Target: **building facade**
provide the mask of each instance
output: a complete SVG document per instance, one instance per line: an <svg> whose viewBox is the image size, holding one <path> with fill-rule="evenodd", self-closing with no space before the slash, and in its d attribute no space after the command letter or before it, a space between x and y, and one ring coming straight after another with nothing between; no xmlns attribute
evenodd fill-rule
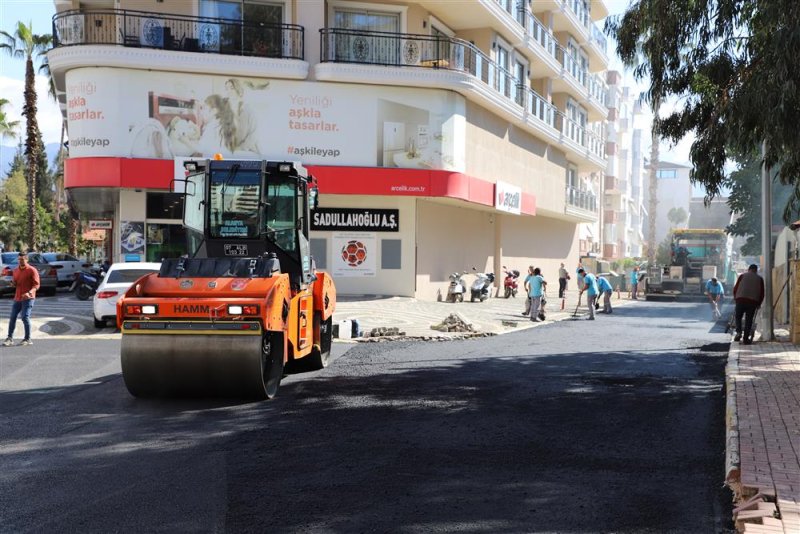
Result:
<svg viewBox="0 0 800 534"><path fill-rule="evenodd" d="M642 150L642 130L638 124L642 111L639 99L635 97L630 87L623 86L621 73L610 70L607 74L608 91L607 102L609 110L606 147L607 163L604 179L602 223L603 229L603 258L610 260L643 256L644 239L643 226L647 213L644 203L644 162Z"/></svg>
<svg viewBox="0 0 800 534"><path fill-rule="evenodd" d="M598 193L606 163L606 41L595 22L608 15L604 1L556 0L519 3L508 0L477 0L457 4L435 1L404 2L205 0L166 3L162 0L103 0L88 2L58 0L53 32L55 44L47 56L68 127L69 155L65 168L65 186L83 214L111 227L114 261L156 260L185 253L181 197L170 192L170 181L183 176L182 161L220 153L227 159L270 159L300 161L320 182L320 208L313 214L311 244L317 266L333 273L339 293L437 297L446 294L449 273L462 270L495 271L537 264L553 276L560 261L577 262L580 245L579 225L598 221ZM367 257L359 266L343 262L341 248L352 239L366 247Z"/></svg>
<svg viewBox="0 0 800 534"><path fill-rule="evenodd" d="M657 182L658 186L657 193L656 222L655 229L656 247L664 240L673 228L688 228L691 211L692 188L689 176L692 167L659 160L657 174ZM679 223L672 222L669 215L671 210L681 208L686 215L686 219Z"/></svg>

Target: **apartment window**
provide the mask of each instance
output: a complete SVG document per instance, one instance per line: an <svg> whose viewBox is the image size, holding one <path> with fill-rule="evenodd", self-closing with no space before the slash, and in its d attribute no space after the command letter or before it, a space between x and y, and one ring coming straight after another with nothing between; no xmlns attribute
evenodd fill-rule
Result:
<svg viewBox="0 0 800 534"><path fill-rule="evenodd" d="M509 97L511 93L510 88L512 82L509 75L510 73L510 61L511 53L509 48L498 42L495 58L498 68L495 89Z"/></svg>
<svg viewBox="0 0 800 534"><path fill-rule="evenodd" d="M333 24L334 28L368 32L385 32L385 36L375 35L341 34L336 36L336 59L344 61L350 61L354 59L358 62L389 65L398 65L402 59L407 63L413 63L413 60L419 61L419 53L414 57L405 58L401 57L401 41L397 36L402 30L402 21L400 12L377 11L343 6L333 7Z"/></svg>
<svg viewBox="0 0 800 534"><path fill-rule="evenodd" d="M567 168L567 184L569 187L577 189L579 186L577 171L576 167L570 165Z"/></svg>
<svg viewBox="0 0 800 534"><path fill-rule="evenodd" d="M514 99L520 106L523 106L525 102L525 90L528 84L528 80L526 73L527 65L517 59L515 62L514 75L516 80L513 87Z"/></svg>
<svg viewBox="0 0 800 534"><path fill-rule="evenodd" d="M657 177L660 179L672 179L677 178L677 171L673 169L661 169L657 171Z"/></svg>
<svg viewBox="0 0 800 534"><path fill-rule="evenodd" d="M529 10L530 0L520 0L517 2L516 13L516 19L519 24L524 27L526 26L526 14Z"/></svg>
<svg viewBox="0 0 800 534"><path fill-rule="evenodd" d="M400 15L396 13L377 11L361 10L338 8L334 8L334 26L338 28L369 31L374 31L396 33L400 33Z"/></svg>
<svg viewBox="0 0 800 534"><path fill-rule="evenodd" d="M247 54L266 56L279 54L281 50L282 37L280 28L274 26L284 22L284 4L280 3L251 0L225 1L219 0L200 0L200 16L245 22L242 26L222 26L220 34L220 47L224 49L228 48L242 51Z"/></svg>

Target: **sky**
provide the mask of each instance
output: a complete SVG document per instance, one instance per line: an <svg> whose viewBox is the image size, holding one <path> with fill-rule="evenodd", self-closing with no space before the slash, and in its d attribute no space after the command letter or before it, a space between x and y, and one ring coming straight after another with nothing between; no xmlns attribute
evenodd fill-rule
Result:
<svg viewBox="0 0 800 534"><path fill-rule="evenodd" d="M55 13L54 0L0 0L0 30L12 33L17 21L32 22L34 34L52 33L51 20ZM0 58L0 96L12 102L4 109L11 120L20 120L23 100L24 61L2 54ZM40 97L38 103L39 109L38 113L39 123L45 144L54 143L60 141L61 125L61 117L57 104L47 96L47 79L42 76L37 76L37 93ZM689 148L694 138L688 136L674 147L663 141L660 146L660 159L674 163L689 164ZM626 72L620 61L616 58L614 41L608 37L609 69L622 72L625 83L633 88L634 94L644 92L648 86L646 81L636 82L630 72ZM605 0L610 15L622 14L629 4L629 0ZM641 127L648 132L653 114L646 110L641 120Z"/></svg>

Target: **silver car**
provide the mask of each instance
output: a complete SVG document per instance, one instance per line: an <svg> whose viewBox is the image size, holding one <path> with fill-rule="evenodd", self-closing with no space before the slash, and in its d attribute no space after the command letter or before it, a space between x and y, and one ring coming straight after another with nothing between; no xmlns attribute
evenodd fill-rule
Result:
<svg viewBox="0 0 800 534"><path fill-rule="evenodd" d="M38 270L40 277L40 288L37 295L55 295L58 283L57 267L49 264L45 258L39 253L28 253L29 264ZM18 267L18 252L5 252L0 254L0 295L9 294L14 294L15 289L11 284L13 279L12 274L13 270Z"/></svg>
<svg viewBox="0 0 800 534"><path fill-rule="evenodd" d="M72 283L75 273L92 268L92 264L84 262L69 254L53 252L46 252L41 254L50 265L56 266L60 265L61 267L57 269L58 282L59 286L68 286Z"/></svg>

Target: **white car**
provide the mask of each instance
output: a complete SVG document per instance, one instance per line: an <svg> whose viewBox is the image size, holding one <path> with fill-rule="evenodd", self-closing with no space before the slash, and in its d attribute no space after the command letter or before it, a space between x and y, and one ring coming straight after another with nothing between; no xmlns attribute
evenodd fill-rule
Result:
<svg viewBox="0 0 800 534"><path fill-rule="evenodd" d="M75 273L84 270L89 270L91 264L80 260L70 254L51 252L47 252L40 255L46 259L48 263L55 266L59 266L57 271L58 283L59 286L69 285L72 283Z"/></svg>
<svg viewBox="0 0 800 534"><path fill-rule="evenodd" d="M147 274L160 271L161 262L132 262L130 263L120 263L112 264L98 287L93 299L93 305L94 323L96 328L104 328L109 320L116 321L116 305L119 297L127 291L135 281Z"/></svg>

